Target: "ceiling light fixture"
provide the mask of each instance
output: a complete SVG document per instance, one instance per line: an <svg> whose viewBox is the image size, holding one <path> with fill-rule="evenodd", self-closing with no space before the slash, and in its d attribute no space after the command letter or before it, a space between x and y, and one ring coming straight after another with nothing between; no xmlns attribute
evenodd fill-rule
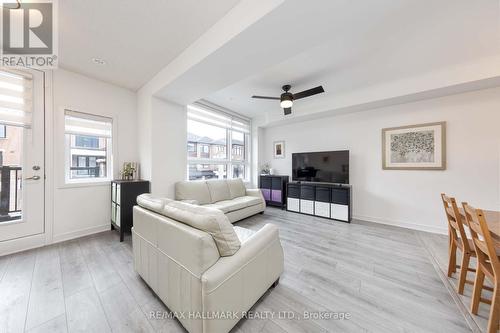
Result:
<svg viewBox="0 0 500 333"><path fill-rule="evenodd" d="M281 107L284 108L288 108L292 107L293 103L293 95L290 93L286 92L282 94L280 98L281 99L280 104Z"/></svg>
<svg viewBox="0 0 500 333"><path fill-rule="evenodd" d="M107 63L104 59L100 58L92 58L92 60L95 64L102 65L106 65Z"/></svg>
<svg viewBox="0 0 500 333"><path fill-rule="evenodd" d="M284 110L284 115L288 115L292 113L291 108L293 104L293 101L318 94L323 93L324 91L323 87L319 86L297 93L293 94L289 92L291 85L285 85L281 88L285 91L279 97L265 96L261 96L253 95L252 98L271 100L280 100L280 105Z"/></svg>

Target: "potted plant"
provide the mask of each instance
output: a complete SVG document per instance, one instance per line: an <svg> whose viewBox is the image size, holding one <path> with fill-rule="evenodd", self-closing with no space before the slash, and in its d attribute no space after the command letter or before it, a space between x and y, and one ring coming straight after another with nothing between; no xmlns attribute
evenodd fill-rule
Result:
<svg viewBox="0 0 500 333"><path fill-rule="evenodd" d="M261 166L261 174L264 175L269 175L270 173L270 169L271 171L270 164L268 163L266 163Z"/></svg>

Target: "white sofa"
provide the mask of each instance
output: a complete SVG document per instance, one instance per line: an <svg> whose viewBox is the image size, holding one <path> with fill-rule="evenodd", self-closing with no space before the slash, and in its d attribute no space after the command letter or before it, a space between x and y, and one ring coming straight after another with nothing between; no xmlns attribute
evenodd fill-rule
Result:
<svg viewBox="0 0 500 333"><path fill-rule="evenodd" d="M229 331L270 287L276 285L283 270L284 258L277 227L268 223L256 232L232 225L224 214L219 210L165 199L153 198L149 195L140 195L137 200L139 205L134 207L133 214L134 225L132 229L134 264L135 269L172 312L176 314L182 325L191 333L224 333Z"/></svg>
<svg viewBox="0 0 500 333"><path fill-rule="evenodd" d="M193 204L220 209L228 218L231 223L232 223L253 215L264 212L266 205L260 189L247 189L241 179L229 179L231 180L183 181L175 183L175 199L181 201Z"/></svg>

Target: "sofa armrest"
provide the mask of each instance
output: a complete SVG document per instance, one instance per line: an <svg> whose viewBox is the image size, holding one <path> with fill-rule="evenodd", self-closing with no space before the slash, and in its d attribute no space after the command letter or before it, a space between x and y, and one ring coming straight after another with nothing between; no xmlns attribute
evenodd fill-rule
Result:
<svg viewBox="0 0 500 333"><path fill-rule="evenodd" d="M204 322L204 332L229 332L238 321L242 317L282 274L284 262L283 250L279 238L278 228L272 224L267 224L243 243L238 251L232 256L219 258L217 262L202 274L201 280L202 294L202 305L204 313L233 313L236 317L208 320Z"/></svg>
<svg viewBox="0 0 500 333"><path fill-rule="evenodd" d="M246 278L250 284L255 276L260 276L260 281L266 285L266 289L280 276L283 271L284 259L283 252L279 238L279 233L277 225L267 224L245 241L234 255L226 257L222 257L202 275L202 282L205 295L213 293L225 283L232 279L239 279Z"/></svg>
<svg viewBox="0 0 500 333"><path fill-rule="evenodd" d="M263 197L262 193L260 189L246 189L246 195L248 196L259 197L263 199Z"/></svg>

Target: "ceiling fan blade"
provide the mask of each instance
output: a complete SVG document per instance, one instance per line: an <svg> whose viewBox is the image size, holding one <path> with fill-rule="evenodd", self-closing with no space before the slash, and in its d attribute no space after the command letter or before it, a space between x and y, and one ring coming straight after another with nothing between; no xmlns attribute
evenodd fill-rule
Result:
<svg viewBox="0 0 500 333"><path fill-rule="evenodd" d="M312 88L295 94L293 94L294 101L295 100L307 97L324 92L324 90L322 86L317 86L319 87Z"/></svg>
<svg viewBox="0 0 500 333"><path fill-rule="evenodd" d="M292 109L290 108L285 108L283 109L284 111L284 115L288 115L292 113Z"/></svg>
<svg viewBox="0 0 500 333"><path fill-rule="evenodd" d="M252 98L263 99L276 100L280 100L280 97L276 97L262 96L258 96L254 95L253 97L252 95Z"/></svg>

